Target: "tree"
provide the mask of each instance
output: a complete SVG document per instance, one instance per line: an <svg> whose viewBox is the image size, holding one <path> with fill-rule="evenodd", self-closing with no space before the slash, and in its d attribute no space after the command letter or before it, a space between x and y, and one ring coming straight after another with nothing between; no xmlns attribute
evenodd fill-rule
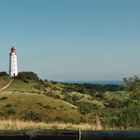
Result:
<svg viewBox="0 0 140 140"><path fill-rule="evenodd" d="M39 78L37 74L33 72L19 72L17 77L15 78L25 81L31 80L34 81L39 81Z"/></svg>
<svg viewBox="0 0 140 140"><path fill-rule="evenodd" d="M124 84L124 88L127 92L128 91L132 93L130 97L132 97L130 98L135 100L140 99L140 78L136 75L137 76L127 78L123 78Z"/></svg>
<svg viewBox="0 0 140 140"><path fill-rule="evenodd" d="M3 71L4 72L0 72L0 77L4 76L8 76L7 72Z"/></svg>
<svg viewBox="0 0 140 140"><path fill-rule="evenodd" d="M124 87L126 91L128 91L135 92L140 90L140 78L136 75L137 76L127 78L123 78L124 83Z"/></svg>

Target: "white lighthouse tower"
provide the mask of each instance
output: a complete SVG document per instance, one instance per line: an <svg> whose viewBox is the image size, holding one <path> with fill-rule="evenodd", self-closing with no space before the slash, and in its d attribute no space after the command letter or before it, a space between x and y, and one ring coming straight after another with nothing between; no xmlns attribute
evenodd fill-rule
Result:
<svg viewBox="0 0 140 140"><path fill-rule="evenodd" d="M10 51L9 58L10 56L9 67L9 75L12 77L14 77L18 75L17 63L17 59L16 48L14 47L12 47Z"/></svg>

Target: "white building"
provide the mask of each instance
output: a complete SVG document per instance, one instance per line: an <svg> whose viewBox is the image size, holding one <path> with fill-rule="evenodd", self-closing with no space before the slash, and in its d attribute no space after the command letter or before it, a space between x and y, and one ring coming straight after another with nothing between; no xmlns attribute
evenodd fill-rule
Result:
<svg viewBox="0 0 140 140"><path fill-rule="evenodd" d="M16 48L14 47L12 47L10 51L9 58L10 56L9 60L10 58L9 63L9 75L12 77L14 77L18 75L17 61L17 59Z"/></svg>

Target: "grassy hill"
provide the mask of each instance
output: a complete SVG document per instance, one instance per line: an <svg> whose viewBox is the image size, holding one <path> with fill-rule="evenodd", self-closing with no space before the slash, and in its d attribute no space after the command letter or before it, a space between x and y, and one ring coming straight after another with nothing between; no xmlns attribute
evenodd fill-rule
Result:
<svg viewBox="0 0 140 140"><path fill-rule="evenodd" d="M41 95L33 93L15 93L7 91L4 91L0 93L0 116L3 117L8 118L10 117L16 119L21 119L37 121L41 121L50 122L54 121L69 122L74 122L79 121L80 117L77 107L67 102L61 100L46 96L47 95Z"/></svg>
<svg viewBox="0 0 140 140"><path fill-rule="evenodd" d="M82 84L71 84L45 80L41 80L33 74L33 78L30 78L29 73L26 76L24 72L21 79L15 78L10 86L6 89L0 92L0 119L7 119L27 121L44 122L48 122L46 123L52 122L80 124L81 123L87 123L93 125L96 130L97 126L106 129L138 129L140 125L140 116L139 114L140 110L139 105L140 107L140 96L139 92L135 92L135 94L129 91L125 91L122 86L114 85L104 85ZM5 77L0 77L0 87L6 86L4 85L11 80L9 77L3 76ZM136 84L136 86L140 84Z"/></svg>
<svg viewBox="0 0 140 140"><path fill-rule="evenodd" d="M81 104L83 101L88 103L88 102L94 105L99 103L95 101L91 101L92 97L89 95L84 95L80 93L77 92L67 93L68 92L62 93L63 88L67 85L65 85L61 83L54 83L51 81L46 81L48 82L43 85L39 82L30 81L26 82L18 79L14 79L14 80L10 86L6 89L5 90L0 92L0 117L3 118L3 117L8 119L10 118L14 119L27 120L37 121L52 122L65 122L76 123L89 122L89 119L92 123L96 121L96 116L89 112L88 114L80 113L82 112L78 104ZM4 80L0 77L0 81ZM75 103L72 101L76 100L76 102ZM7 79L6 76L5 79ZM92 120L91 118L92 115Z"/></svg>

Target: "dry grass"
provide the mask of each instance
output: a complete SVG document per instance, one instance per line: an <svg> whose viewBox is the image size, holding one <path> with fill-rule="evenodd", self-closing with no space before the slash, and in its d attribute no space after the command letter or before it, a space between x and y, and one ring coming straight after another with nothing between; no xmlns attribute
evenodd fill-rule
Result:
<svg viewBox="0 0 140 140"><path fill-rule="evenodd" d="M29 121L13 120L9 120L11 119L7 120L3 119L4 120L0 120L0 130L46 130L50 129L48 130L60 129L75 130L99 130L102 128L97 128L99 127L91 124L80 124L64 123L57 123L59 122L50 123L40 122L40 123Z"/></svg>

